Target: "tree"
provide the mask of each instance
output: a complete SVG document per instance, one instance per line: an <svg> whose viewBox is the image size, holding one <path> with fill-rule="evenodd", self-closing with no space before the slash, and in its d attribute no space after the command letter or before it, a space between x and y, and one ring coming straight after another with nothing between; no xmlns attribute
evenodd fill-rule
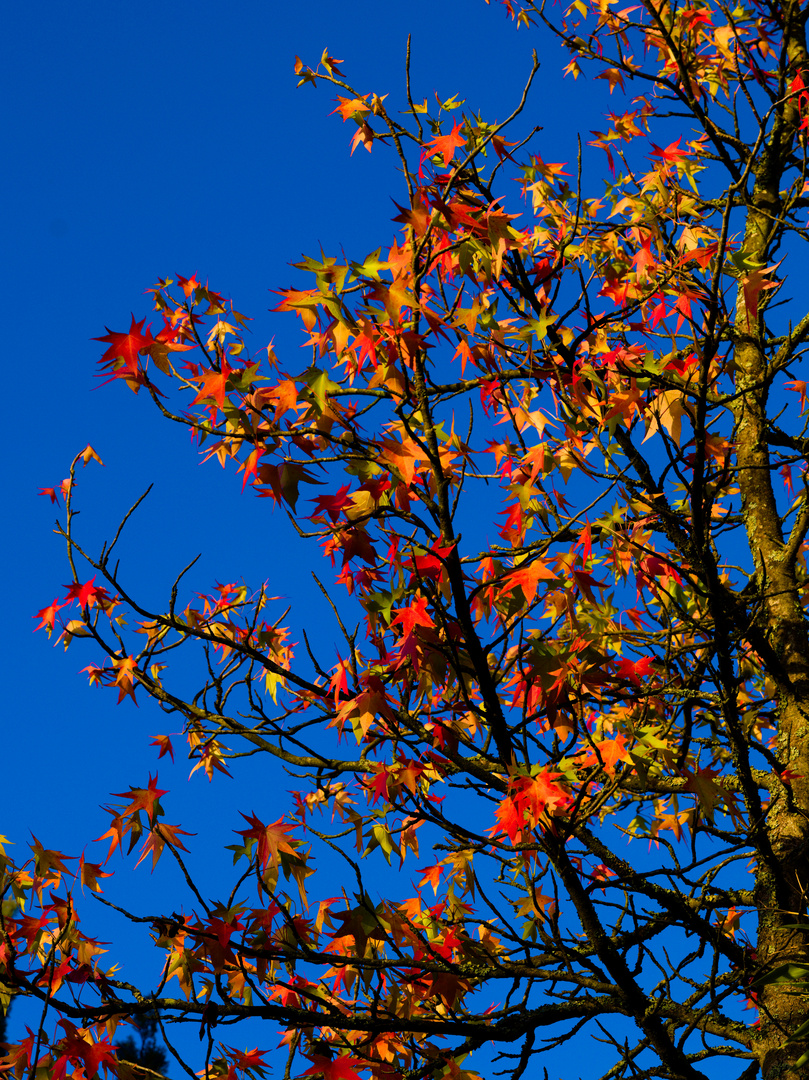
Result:
<svg viewBox="0 0 809 1080"><path fill-rule="evenodd" d="M166 1051L158 1042L158 1022L154 1015L143 1014L137 1020L138 1045L130 1034L116 1046L118 1062L129 1062L136 1067L136 1075L142 1076L144 1071L159 1075L165 1074L168 1063Z"/></svg>
<svg viewBox="0 0 809 1080"><path fill-rule="evenodd" d="M628 111L612 113L589 145L606 153L610 182L590 193L586 147L573 165L545 162L539 131L519 128L538 60L511 117L493 124L454 100L418 103L407 78L405 111L353 87L327 51L315 68L296 61L300 83L332 85L355 147L391 154L403 177L395 234L369 255L305 257L309 287L282 288L276 310L300 317L312 348L309 365L248 349L245 315L199 279L161 280L150 290L163 325L104 334L103 373L148 398L168 421L191 425L200 446L291 521L302 544L320 545L334 580L319 587L345 642L335 666L310 633L295 645L272 588L222 583L195 601L182 571L160 611L131 595L112 542L93 553L76 530L75 469L99 456L88 445L61 487L72 586L38 613L39 627L96 650L89 681L181 717L195 771L238 771L241 756L263 754L295 779L290 800L234 809L236 876L209 902L197 887L183 829L165 822L157 777L113 796L106 858L68 873L64 856L35 842L27 865L4 860L2 992L35 999L59 1021L10 1049L14 1075L115 1072L114 1031L124 1021L199 1025L206 1077L262 1075L279 1025L288 1054L285 1076L384 1080L473 1077L476 1059L517 1080L586 1032L604 1044L603 1077L803 1077L808 1054L809 656L806 562L809 499L806 382L800 379L809 315L786 291L807 234L806 8L799 3L677 4L647 0L618 12L607 0L576 0L562 15L537 2L503 2L520 29L566 50L568 77L595 76ZM189 888L169 911L126 914L150 927L158 958L154 985L139 991L101 963L99 944L78 928L76 882L98 894L115 849L140 845L138 861L174 858ZM240 1050L218 1039L224 1025L270 1020L262 1049ZM202 673L192 693L182 655ZM174 752L169 735L159 735L159 756Z"/></svg>

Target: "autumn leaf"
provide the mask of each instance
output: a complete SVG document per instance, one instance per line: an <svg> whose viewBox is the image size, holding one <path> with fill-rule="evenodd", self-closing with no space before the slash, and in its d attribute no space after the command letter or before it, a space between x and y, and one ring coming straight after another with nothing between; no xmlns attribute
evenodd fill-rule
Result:
<svg viewBox="0 0 809 1080"><path fill-rule="evenodd" d="M266 869L268 863L277 864L281 853L295 855L294 840L291 844L287 837L293 828L291 824L284 823L283 818L278 819L270 825L265 826L254 814L249 816L241 813L250 826L248 830L234 830L246 840L253 839L257 841L257 860L262 869Z"/></svg>
<svg viewBox="0 0 809 1080"><path fill-rule="evenodd" d="M213 399L221 411L223 407L228 379L233 372L227 361L223 356L220 369L204 371L198 378L200 385L197 395L191 402L191 406Z"/></svg>
<svg viewBox="0 0 809 1080"><path fill-rule="evenodd" d="M737 910L736 906L731 906L725 914L721 913L717 913L716 924L722 933L727 936L735 939L736 930L740 928L740 921L745 912Z"/></svg>
<svg viewBox="0 0 809 1080"><path fill-rule="evenodd" d="M67 604L74 599L82 610L91 607L107 599L109 595L103 587L94 585L95 576L88 581L83 583L77 581L64 587L68 590L62 603Z"/></svg>
<svg viewBox="0 0 809 1080"><path fill-rule="evenodd" d="M34 629L34 633L41 628L45 628L49 637L54 629L56 614L60 608L64 606L58 599L54 599L51 604L37 612L33 617L41 620Z"/></svg>
<svg viewBox="0 0 809 1080"><path fill-rule="evenodd" d="M652 151L653 155L659 157L665 162L676 164L683 162L687 157L691 155L692 151L680 148L681 138L678 138L676 141L671 143L663 150L652 142Z"/></svg>
<svg viewBox="0 0 809 1080"><path fill-rule="evenodd" d="M800 394L800 402L799 406L801 413L805 412L807 396L807 381L794 380L793 381L784 383L785 388L790 389ZM51 493L52 489L44 489L42 493Z"/></svg>
<svg viewBox="0 0 809 1080"><path fill-rule="evenodd" d="M94 460L103 466L103 463L94 449L88 444L82 452L80 456L84 467L87 465L90 460Z"/></svg>
<svg viewBox="0 0 809 1080"><path fill-rule="evenodd" d="M343 73L339 70L338 65L344 62L342 60L338 60L328 54L328 50L324 48L320 62L330 74L341 76Z"/></svg>
<svg viewBox="0 0 809 1080"><path fill-rule="evenodd" d="M696 794L701 809L709 821L713 821L715 808L725 802L725 794L716 782L716 778L721 775L719 770L708 768L697 768L692 772L685 766L682 771L686 781L684 790Z"/></svg>
<svg viewBox="0 0 809 1080"><path fill-rule="evenodd" d="M421 596L414 599L408 607L397 610L392 618L392 625L399 625L403 627L404 637L410 637L418 627L433 628L435 624L427 609L428 601L426 597Z"/></svg>
<svg viewBox="0 0 809 1080"><path fill-rule="evenodd" d="M351 151L352 155L358 145L362 144L368 152L371 152L375 134L367 122L363 122L353 136L351 142Z"/></svg>
<svg viewBox="0 0 809 1080"><path fill-rule="evenodd" d="M363 1063L348 1055L342 1055L332 1058L315 1055L311 1059L313 1063L311 1067L303 1072L302 1076L322 1076L324 1080L360 1080L357 1069L363 1067Z"/></svg>
<svg viewBox="0 0 809 1080"><path fill-rule="evenodd" d="M500 832L505 832L512 844L516 844L526 839L525 833L539 827L550 827L552 817L563 815L571 804L571 798L565 787L556 783L561 774L550 770L540 770L534 777L518 776L511 779L509 786L510 794L494 811L498 824L490 829L490 835L496 836Z"/></svg>
<svg viewBox="0 0 809 1080"><path fill-rule="evenodd" d="M355 118L358 114L361 116L371 111L366 97L355 97L351 98L338 95L337 99L339 104L332 112L340 114L344 122L349 119Z"/></svg>
<svg viewBox="0 0 809 1080"><path fill-rule="evenodd" d="M200 288L200 282L197 280L196 273L189 278L186 278L181 275L177 275L177 281L181 288L186 299L190 298L196 290Z"/></svg>
<svg viewBox="0 0 809 1080"><path fill-rule="evenodd" d="M131 697L132 701L137 705L134 692L137 681L135 673L137 669L137 664L133 656L129 655L125 657L112 659L112 664L115 671L114 684L118 686L119 690L118 705L127 696Z"/></svg>
<svg viewBox="0 0 809 1080"><path fill-rule="evenodd" d="M108 1040L94 1041L89 1029L76 1028L69 1020L59 1020L60 1025L66 1030L67 1035L56 1043L57 1059L54 1066L54 1075L58 1077L64 1075L64 1068L68 1062L81 1065L88 1080L93 1080L102 1064L106 1070L110 1067L115 1068L117 1062L114 1048Z"/></svg>
<svg viewBox="0 0 809 1080"><path fill-rule="evenodd" d="M257 1047L248 1051L241 1051L232 1047L224 1047L231 1061L237 1068L262 1079L269 1068L268 1063L264 1061L264 1056L268 1051L260 1051Z"/></svg>
<svg viewBox="0 0 809 1080"><path fill-rule="evenodd" d="M129 799L128 804L117 813L124 818L137 814L141 811L145 811L150 822L154 822L157 816L162 812L159 802L161 796L167 794L167 790L157 788L158 777L156 773L154 777L149 777L147 788L132 788L126 792L112 793L115 798Z"/></svg>
<svg viewBox="0 0 809 1080"><path fill-rule="evenodd" d="M516 587L520 587L525 599L525 603L529 604L533 602L536 596L538 587L540 581L555 581L558 575L549 568L542 559L535 559L527 565L521 564L507 575L503 588L511 591Z"/></svg>
<svg viewBox="0 0 809 1080"><path fill-rule="evenodd" d="M461 128L460 122L456 122L453 126L451 132L443 136L439 135L433 140L425 144L424 151L429 152L431 156L440 155L443 160L444 168L448 167L456 150L466 145L466 137L460 134Z"/></svg>
<svg viewBox="0 0 809 1080"><path fill-rule="evenodd" d="M665 429L673 441L679 446L681 438L682 418L688 415L684 405L682 392L678 390L663 390L656 396L647 414L647 430L643 442L645 442L659 431L661 427Z"/></svg>
<svg viewBox="0 0 809 1080"><path fill-rule="evenodd" d="M636 661L625 658L616 665L616 674L620 677L629 680L638 686L648 682L654 671L656 661L651 657L643 657Z"/></svg>
<svg viewBox="0 0 809 1080"><path fill-rule="evenodd" d="M34 856L35 869L38 876L45 879L58 880L61 874L70 872L64 864L65 859L69 861L73 858L55 850L45 849L38 839L32 834L33 843L30 848Z"/></svg>
<svg viewBox="0 0 809 1080"><path fill-rule="evenodd" d="M605 774L611 777L615 775L617 767L621 762L627 762L631 760L626 737L620 734L614 738L606 739L596 742L594 746L588 748L581 758L582 765L586 767L597 767L602 768Z"/></svg>
<svg viewBox="0 0 809 1080"><path fill-rule="evenodd" d="M766 277L779 267L783 260L779 260L779 262L768 267L763 266L748 270L738 279L743 292L748 327L750 323L750 317L758 318L759 298L761 293L770 290L778 288L781 283Z"/></svg>
<svg viewBox="0 0 809 1080"><path fill-rule="evenodd" d="M153 741L148 745L159 747L158 759L162 758L167 753L171 756L171 760L174 761L174 756L173 747L170 736L164 735L155 735Z"/></svg>
<svg viewBox="0 0 809 1080"><path fill-rule="evenodd" d="M102 891L97 879L105 877L112 876L112 872L107 872L103 871L101 865L93 863L89 863L85 861L84 854L81 855L79 863L80 871L79 876L82 889L86 886L97 893Z"/></svg>
<svg viewBox="0 0 809 1080"><path fill-rule="evenodd" d="M169 825L163 822L153 824L145 841L138 859L135 865L139 866L150 853L152 857L152 871L153 871L167 843L172 848L183 851L188 851L180 839L180 835L193 835L178 827Z"/></svg>
<svg viewBox="0 0 809 1080"><path fill-rule="evenodd" d="M348 494L350 485L344 485L333 495L318 496L315 500L315 511L311 516L313 520L321 518L325 512L333 523L337 521L344 509L352 504L352 497Z"/></svg>
<svg viewBox="0 0 809 1080"><path fill-rule="evenodd" d="M111 373L109 381L116 378L123 378L136 393L145 381L145 373L138 356L153 344L154 340L149 328L143 331L144 318L138 323L132 315L129 333L107 331L105 336L93 339L110 345L100 360L100 366Z"/></svg>

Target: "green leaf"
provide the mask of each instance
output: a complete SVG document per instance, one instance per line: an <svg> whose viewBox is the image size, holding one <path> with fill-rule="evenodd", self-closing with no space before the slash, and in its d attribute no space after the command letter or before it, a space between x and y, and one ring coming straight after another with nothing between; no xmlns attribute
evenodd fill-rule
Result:
<svg viewBox="0 0 809 1080"><path fill-rule="evenodd" d="M327 373L314 367L305 373L304 379L309 389L310 396L321 414L325 409L328 395L340 389L338 384L330 380Z"/></svg>
<svg viewBox="0 0 809 1080"><path fill-rule="evenodd" d="M389 263L380 260L381 248L377 248L376 250L367 256L363 262L352 262L351 265L352 274L354 278L369 278L377 281L381 280L381 271L389 267Z"/></svg>
<svg viewBox="0 0 809 1080"><path fill-rule="evenodd" d="M765 986L775 983L796 982L800 980L804 980L809 973L809 967L792 963L783 963L775 968L756 979L751 985L753 987Z"/></svg>

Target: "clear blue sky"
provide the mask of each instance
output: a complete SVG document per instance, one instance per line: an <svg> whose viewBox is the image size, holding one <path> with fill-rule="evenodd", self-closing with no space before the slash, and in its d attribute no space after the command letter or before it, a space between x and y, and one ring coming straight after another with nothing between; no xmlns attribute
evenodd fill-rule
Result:
<svg viewBox="0 0 809 1080"><path fill-rule="evenodd" d="M320 249L357 258L393 240L393 199L404 200L393 157L381 147L348 155L353 126L332 115L334 93L324 84L296 89L294 55L315 63L326 45L360 90L390 93L395 108L403 105L404 41L412 32L414 96L457 95L490 119L503 119L519 97L536 39L515 30L498 4L427 2L338 5L318 1L307 5L233 4L161 2L135 5L92 2L11 9L6 22L11 48L6 69L5 274L7 365L14 374L7 395L7 522L2 537L8 579L3 651L7 709L6 751L15 765L5 775L21 802L5 799L3 830L53 830L53 809L67 798L65 753L81 777L81 798L74 792L52 840L69 847L73 828L108 791L108 777L121 745L109 728L165 726L147 710L119 709L75 673L90 660L76 645L66 654L32 631L32 614L59 594L70 573L50 526L56 514L36 490L60 483L74 454L90 441L106 463L80 474L78 491L84 535L103 537L150 482L156 487L141 516L127 566L159 604L168 578L185 554L206 553L195 580L202 589L217 580L265 580L282 557L287 589L297 580L296 550L279 551L284 521L215 466L201 466L185 431L162 423L147 402L118 385L99 387L95 365L104 348L90 339L151 313L144 289L161 277L198 273L252 317L256 349L274 338L281 360L295 367L302 337L297 319L267 313L275 301L268 291L294 281L289 263ZM544 63L525 120L545 126L540 147L547 161L575 152L574 110L582 105L584 86L566 81L560 93L561 54L554 48Z"/></svg>
<svg viewBox="0 0 809 1080"><path fill-rule="evenodd" d="M311 585L297 548L285 548L284 520L213 465L201 467L185 430L172 430L121 385L98 388L94 366L104 347L89 339L150 313L143 290L160 277L198 273L253 317L256 349L275 336L277 353L295 367L300 325L289 316L269 316L270 290L293 282L288 263L319 249L361 257L394 237L392 198L404 199L393 157L380 148L348 154L352 127L329 115L334 105L328 86L295 88L294 55L315 63L326 45L359 90L390 94L394 109L403 107L404 49L412 32L414 96L459 96L490 120L504 118L519 97L537 39L515 29L499 5L470 0L285 4L79 0L72 4L14 5L5 11L5 229L6 365L12 375L6 394L6 517L2 540L7 583L2 655L4 675L3 786L0 827L22 858L30 829L47 845L73 854L108 827L98 805L131 784L143 784L158 763L146 737L170 728L148 701L116 707L113 693L90 689L78 669L98 658L78 643L66 653L32 630L32 614L62 592L69 575L63 551L49 529L55 513L36 489L59 484L73 455L90 441L106 463L80 474L81 529L87 538L107 537L126 508L154 480L155 490L122 549L129 578L158 607L177 568L202 550L194 582L201 591L217 580L261 582L282 571L283 583L273 589L306 599ZM545 125L538 147L548 162L575 158L575 130L599 127L591 84L561 82L562 54L546 41L542 67L524 123ZM188 785L186 761L173 768L160 763L161 786L170 788L168 821L221 827L221 843L233 842L233 796L197 777ZM127 896L148 912L150 879L142 867ZM250 797L268 797L260 774L252 773ZM594 182L607 170L593 154ZM224 795L232 806L225 818L219 808Z"/></svg>

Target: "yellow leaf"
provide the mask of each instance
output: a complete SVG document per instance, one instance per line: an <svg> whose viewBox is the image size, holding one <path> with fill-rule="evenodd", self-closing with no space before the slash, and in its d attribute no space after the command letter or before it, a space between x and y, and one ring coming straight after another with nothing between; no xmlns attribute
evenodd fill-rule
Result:
<svg viewBox="0 0 809 1080"><path fill-rule="evenodd" d="M96 451L95 451L89 443L82 452L81 455L84 468L91 459L96 461L103 466L103 463Z"/></svg>
<svg viewBox="0 0 809 1080"><path fill-rule="evenodd" d="M661 392L654 400L647 415L647 432L642 442L646 442L657 432L661 426L666 430L673 441L679 446L681 437L681 422L683 415L687 415L682 403L682 393L678 390L667 390Z"/></svg>

